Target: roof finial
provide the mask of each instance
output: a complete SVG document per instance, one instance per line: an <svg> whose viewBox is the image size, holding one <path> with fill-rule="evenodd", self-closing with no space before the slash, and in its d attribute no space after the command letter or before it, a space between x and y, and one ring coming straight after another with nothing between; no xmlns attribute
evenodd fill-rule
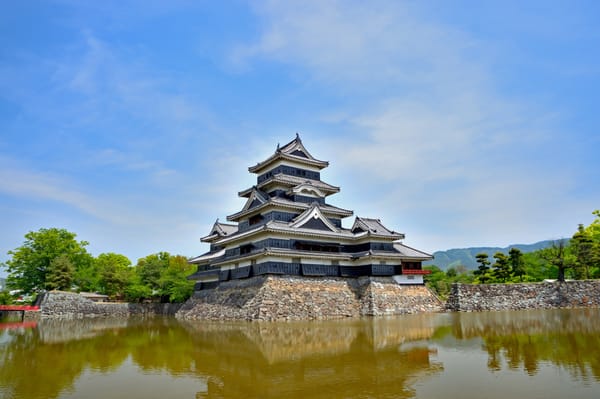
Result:
<svg viewBox="0 0 600 399"><path fill-rule="evenodd" d="M278 141L277 145L276 152L280 152L280 144Z"/></svg>
<svg viewBox="0 0 600 399"><path fill-rule="evenodd" d="M298 132L296 132L296 139L297 141L301 141L300 137Z"/></svg>

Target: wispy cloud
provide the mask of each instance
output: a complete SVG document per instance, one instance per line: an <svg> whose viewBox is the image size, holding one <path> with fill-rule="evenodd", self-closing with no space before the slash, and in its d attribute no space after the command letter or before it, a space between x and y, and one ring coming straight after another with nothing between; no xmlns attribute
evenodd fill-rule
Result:
<svg viewBox="0 0 600 399"><path fill-rule="evenodd" d="M265 29L256 41L236 48L231 55L235 63L251 65L255 59L267 59L306 70L310 79L328 84L343 97L356 95L362 99L344 100L347 104L323 110L323 118L334 131L346 131L353 140L343 140L343 133L329 139L326 126L318 145L338 148L342 139L344 151L334 151L336 165L352 176L342 183L349 185L361 184L362 190L354 199L360 209L376 209L400 221L403 217L397 213L422 215L428 221L461 219L454 225L456 237L469 237L477 230L482 241L512 234L519 240L519 226L539 222L542 216L564 206L577 207L565 194L569 188L569 172L541 156L553 150L553 141L563 133L551 124L559 115L554 111L503 96L497 88L498 82L489 65L491 57L484 44L457 29L428 20L415 4L382 1L377 3L321 1L295 3L272 1L259 7L258 12L265 22ZM443 247L443 242L434 242L437 247Z"/></svg>
<svg viewBox="0 0 600 399"><path fill-rule="evenodd" d="M79 189L66 179L49 172L41 172L24 168L5 158L0 158L0 193L21 198L25 198L29 201L48 201L60 203L71 207L79 211L103 221L122 225L123 220L120 216L123 212L117 212L105 203Z"/></svg>

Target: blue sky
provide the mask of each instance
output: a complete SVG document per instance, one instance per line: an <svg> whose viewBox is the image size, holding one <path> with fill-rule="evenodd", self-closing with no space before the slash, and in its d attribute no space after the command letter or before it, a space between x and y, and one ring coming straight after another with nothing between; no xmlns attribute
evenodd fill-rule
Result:
<svg viewBox="0 0 600 399"><path fill-rule="evenodd" d="M246 170L299 133L312 155L331 162L321 178L343 190L329 199L332 204L354 210L358 216L379 217L386 226L406 234L405 243L430 252L447 248L532 242L570 236L579 223L590 224L593 210L600 208L600 27L600 7L596 1L452 1L220 1L34 1L4 2L0 17L0 262L8 259L6 252L22 244L24 233L44 227L64 227L88 242L91 253L118 252L133 260L162 250L191 257L207 250L197 239L207 233L215 219L237 212L245 202L236 193L252 185L256 178Z"/></svg>

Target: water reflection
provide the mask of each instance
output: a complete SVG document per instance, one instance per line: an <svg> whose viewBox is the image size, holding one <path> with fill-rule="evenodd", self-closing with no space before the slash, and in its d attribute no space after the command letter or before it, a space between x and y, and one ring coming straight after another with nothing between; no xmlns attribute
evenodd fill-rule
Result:
<svg viewBox="0 0 600 399"><path fill-rule="evenodd" d="M208 325L199 323L186 325L193 335L202 337L201 342L213 342L218 348L210 348L201 354L197 368L201 373L212 376L209 382L207 394L197 397L345 397L368 396L401 398L414 396L414 392L410 387L416 377L421 378L441 370L441 365L431 359L434 351L425 340L404 349L403 343L430 337L434 328L432 324L434 318L407 318L403 320L396 319L382 320L312 323L270 324Z"/></svg>
<svg viewBox="0 0 600 399"><path fill-rule="evenodd" d="M544 363L570 372L573 382L587 380L600 381L600 310L587 310L414 315L396 318L297 323L227 323L179 322L173 319L117 320L40 321L36 329L0 330L0 396L10 398L109 397L108 391L97 386L118 386L129 397L160 397L157 390L144 392L132 382L144 376L164 388L174 397L219 398L280 397L348 397L407 398L415 396L417 387L450 371L441 363L442 352L451 351L469 362L469 353L480 353L487 357L487 366L491 373L522 371L533 378ZM472 376L466 372L462 377L467 383Z"/></svg>
<svg viewBox="0 0 600 399"><path fill-rule="evenodd" d="M495 312L472 314L453 314L453 335L461 339L483 337L483 348L488 354L488 368L492 371L500 371L504 368L512 370L522 369L530 375L536 375L541 363L552 363L570 372L575 379L584 380L594 379L600 382L600 309L580 309L574 310L523 311L519 312Z"/></svg>

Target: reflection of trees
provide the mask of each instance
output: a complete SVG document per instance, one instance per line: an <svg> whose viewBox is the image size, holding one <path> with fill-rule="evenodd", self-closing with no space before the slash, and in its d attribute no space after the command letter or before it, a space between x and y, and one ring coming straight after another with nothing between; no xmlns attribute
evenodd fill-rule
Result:
<svg viewBox="0 0 600 399"><path fill-rule="evenodd" d="M415 379L441 370L441 366L430 361L431 350L424 344L402 345L408 341L430 337L433 330L430 320L407 317L405 322L377 320L301 323L274 323L180 324L172 319L156 319L142 322L97 320L42 322L39 328L13 334L9 342L0 345L0 395L21 398L55 398L73 387L82 374L89 369L104 373L115 372L129 357L144 372L166 372L170 374L195 376L207 382L209 392L199 393L198 397L322 397L411 397L415 395L410 388Z"/></svg>
<svg viewBox="0 0 600 399"><path fill-rule="evenodd" d="M0 337L0 396L22 398L55 398L76 386L76 382L89 370L100 373L127 372L120 368L128 358L145 374L185 375L206 382L208 392L198 393L197 397L300 397L414 397L414 381L440 371L443 367L431 359L432 350L425 340L433 340L440 345L462 346L467 350L483 348L488 354L489 370L521 370L534 375L546 362L569 371L577 379L600 379L600 309L498 312L422 315L395 318L298 323L180 323L173 319L161 318L146 321L96 320L40 322L38 329L4 331Z"/></svg>
<svg viewBox="0 0 600 399"><path fill-rule="evenodd" d="M531 375L536 374L541 362L550 362L569 371L575 378L582 379L594 378L600 381L600 313L600 309L578 309L513 312L490 312L453 315L453 332L456 337L465 339L477 337L482 337L485 349L489 355L488 366L492 371L499 371L504 366L513 370L521 368Z"/></svg>
<svg viewBox="0 0 600 399"><path fill-rule="evenodd" d="M16 397L29 398L53 398L58 396L62 390L69 388L85 368L91 367L105 372L116 368L127 356L126 352L112 350L111 346L115 339L109 334L103 334L92 340L69 341L55 344L43 344L40 338L39 330L34 329L13 336L11 342L0 349L0 385L9 389Z"/></svg>

